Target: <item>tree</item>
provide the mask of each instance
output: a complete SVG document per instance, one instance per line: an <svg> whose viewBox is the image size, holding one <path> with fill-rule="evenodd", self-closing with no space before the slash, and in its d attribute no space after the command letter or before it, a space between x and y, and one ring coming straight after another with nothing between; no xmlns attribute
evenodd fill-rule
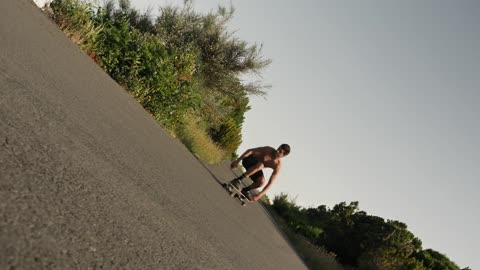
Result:
<svg viewBox="0 0 480 270"><path fill-rule="evenodd" d="M460 270L460 268L446 256L438 252L431 249L427 249L419 252L415 254L415 258L419 261L424 265L426 269L431 270Z"/></svg>
<svg viewBox="0 0 480 270"><path fill-rule="evenodd" d="M435 270L443 269L448 270L461 270L445 256L433 250L422 250L422 241L412 234L405 223L393 220L385 220L380 217L369 215L365 212L359 210L357 202L346 203L342 202L329 209L323 205L313 208L304 209L296 205L285 193L280 196L276 197L273 203L274 210L287 221L291 229L304 236L314 244L336 254L339 261L344 264L356 267L360 270Z"/></svg>

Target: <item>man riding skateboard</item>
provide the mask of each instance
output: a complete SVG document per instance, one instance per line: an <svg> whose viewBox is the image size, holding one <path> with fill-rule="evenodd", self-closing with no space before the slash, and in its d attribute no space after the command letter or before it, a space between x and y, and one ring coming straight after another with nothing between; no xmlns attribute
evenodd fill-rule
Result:
<svg viewBox="0 0 480 270"><path fill-rule="evenodd" d="M281 158L282 158L290 153L290 146L287 144L283 144L277 149L268 146L250 149L245 152L236 160L231 163L231 169L236 168L241 160L243 166L247 171L239 177L235 178L231 182L239 181L246 177L250 177L254 183L247 187L242 189L240 192L252 201L257 201L266 194L267 191L278 175L282 167ZM266 182L262 169L265 168L271 168L273 171L268 183L262 191L258 194L250 197L247 191L261 187Z"/></svg>

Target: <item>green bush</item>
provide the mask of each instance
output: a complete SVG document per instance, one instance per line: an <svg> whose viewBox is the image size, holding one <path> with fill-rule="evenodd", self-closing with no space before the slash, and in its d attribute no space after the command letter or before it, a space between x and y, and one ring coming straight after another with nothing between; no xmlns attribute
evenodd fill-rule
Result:
<svg viewBox="0 0 480 270"><path fill-rule="evenodd" d="M242 140L241 130L232 118L228 119L216 129L212 129L211 132L213 140L219 143L220 146L230 153L234 153L241 143Z"/></svg>
<svg viewBox="0 0 480 270"><path fill-rule="evenodd" d="M422 242L409 231L406 224L393 220L385 220L380 217L369 215L365 212L358 209L358 201L347 204L343 202L336 205L331 209L323 205L313 208L306 209L298 206L285 193L274 198L272 208L285 222L289 230L305 238L308 242L335 254L340 263L361 270L435 270L439 269L458 270L461 269L444 255L430 249L422 250Z"/></svg>
<svg viewBox="0 0 480 270"><path fill-rule="evenodd" d="M206 130L211 137L212 143L220 145L230 156L234 155L241 142L241 129L244 119L244 114L248 109L248 94L263 94L261 83L244 83L239 78L250 71L256 74L271 62L261 58L261 46L248 44L236 38L225 29L234 11L221 8L216 12L211 12L205 15L194 12L191 0L186 2L183 8L169 6L162 8L160 16L153 21L148 14L142 14L131 8L129 0L119 0L117 9L113 0L107 0L103 6L97 7L87 0L54 0L51 4L52 18L73 41L78 44L116 81L127 89L142 105L151 114L169 130L174 132L177 126L181 125L188 111L193 111L195 115L201 117L202 122L207 124Z"/></svg>
<svg viewBox="0 0 480 270"><path fill-rule="evenodd" d="M88 52L92 48L90 48L96 37L101 29L100 27L95 25L93 21L94 14L93 7L91 3L79 0L55 0L50 3L50 7L52 11L51 17L54 21L74 43L78 45L84 50Z"/></svg>

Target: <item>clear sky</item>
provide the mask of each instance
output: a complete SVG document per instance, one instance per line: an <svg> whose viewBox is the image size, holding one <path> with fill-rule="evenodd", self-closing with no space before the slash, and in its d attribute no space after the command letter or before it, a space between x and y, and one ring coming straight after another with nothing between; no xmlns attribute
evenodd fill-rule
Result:
<svg viewBox="0 0 480 270"><path fill-rule="evenodd" d="M263 72L263 82L272 85L267 99L251 97L251 109L246 116L240 153L251 147L289 143L293 149L291 155L285 158L283 172L269 193L270 198L283 191L297 198L296 202L303 206L334 205L340 202L360 201L360 209L372 215L404 222L414 234L422 240L424 248L431 248L445 254L460 266L480 269L478 260L480 191L480 88L480 1L325 1L231 0L236 11L229 28L241 39L253 43L263 44L263 55L274 62ZM180 4L184 1L132 0L134 6L142 10L151 5L155 14L159 5ZM220 4L229 6L230 1L218 0L197 0L195 6L197 11L204 12L214 9Z"/></svg>

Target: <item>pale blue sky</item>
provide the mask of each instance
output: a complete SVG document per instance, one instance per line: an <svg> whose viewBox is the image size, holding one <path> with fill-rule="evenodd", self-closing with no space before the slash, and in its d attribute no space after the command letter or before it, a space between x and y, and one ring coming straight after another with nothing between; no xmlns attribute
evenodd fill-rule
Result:
<svg viewBox="0 0 480 270"><path fill-rule="evenodd" d="M476 1L361 1L324 1L232 0L236 12L229 28L241 39L264 44L263 55L273 60L272 64L263 74L264 82L273 86L267 99L252 97L251 102L252 110L247 113L243 133L244 142L239 151L252 147L270 145L275 147L284 142L291 144L292 152L284 161L284 171L269 193L270 197L285 192L297 198L297 203L304 206L333 205L343 201L360 201L360 209L370 214L405 222L413 233L422 240L424 248L431 248L445 254L460 266L480 270L480 264L476 258L480 241L479 227L480 187L480 126L479 122L480 84L480 2ZM214 9L220 4L229 5L230 1L214 0L200 0L195 2L196 10L204 12ZM131 0L134 6L141 9L151 5L156 12L158 6L167 3L178 4L184 1Z"/></svg>

